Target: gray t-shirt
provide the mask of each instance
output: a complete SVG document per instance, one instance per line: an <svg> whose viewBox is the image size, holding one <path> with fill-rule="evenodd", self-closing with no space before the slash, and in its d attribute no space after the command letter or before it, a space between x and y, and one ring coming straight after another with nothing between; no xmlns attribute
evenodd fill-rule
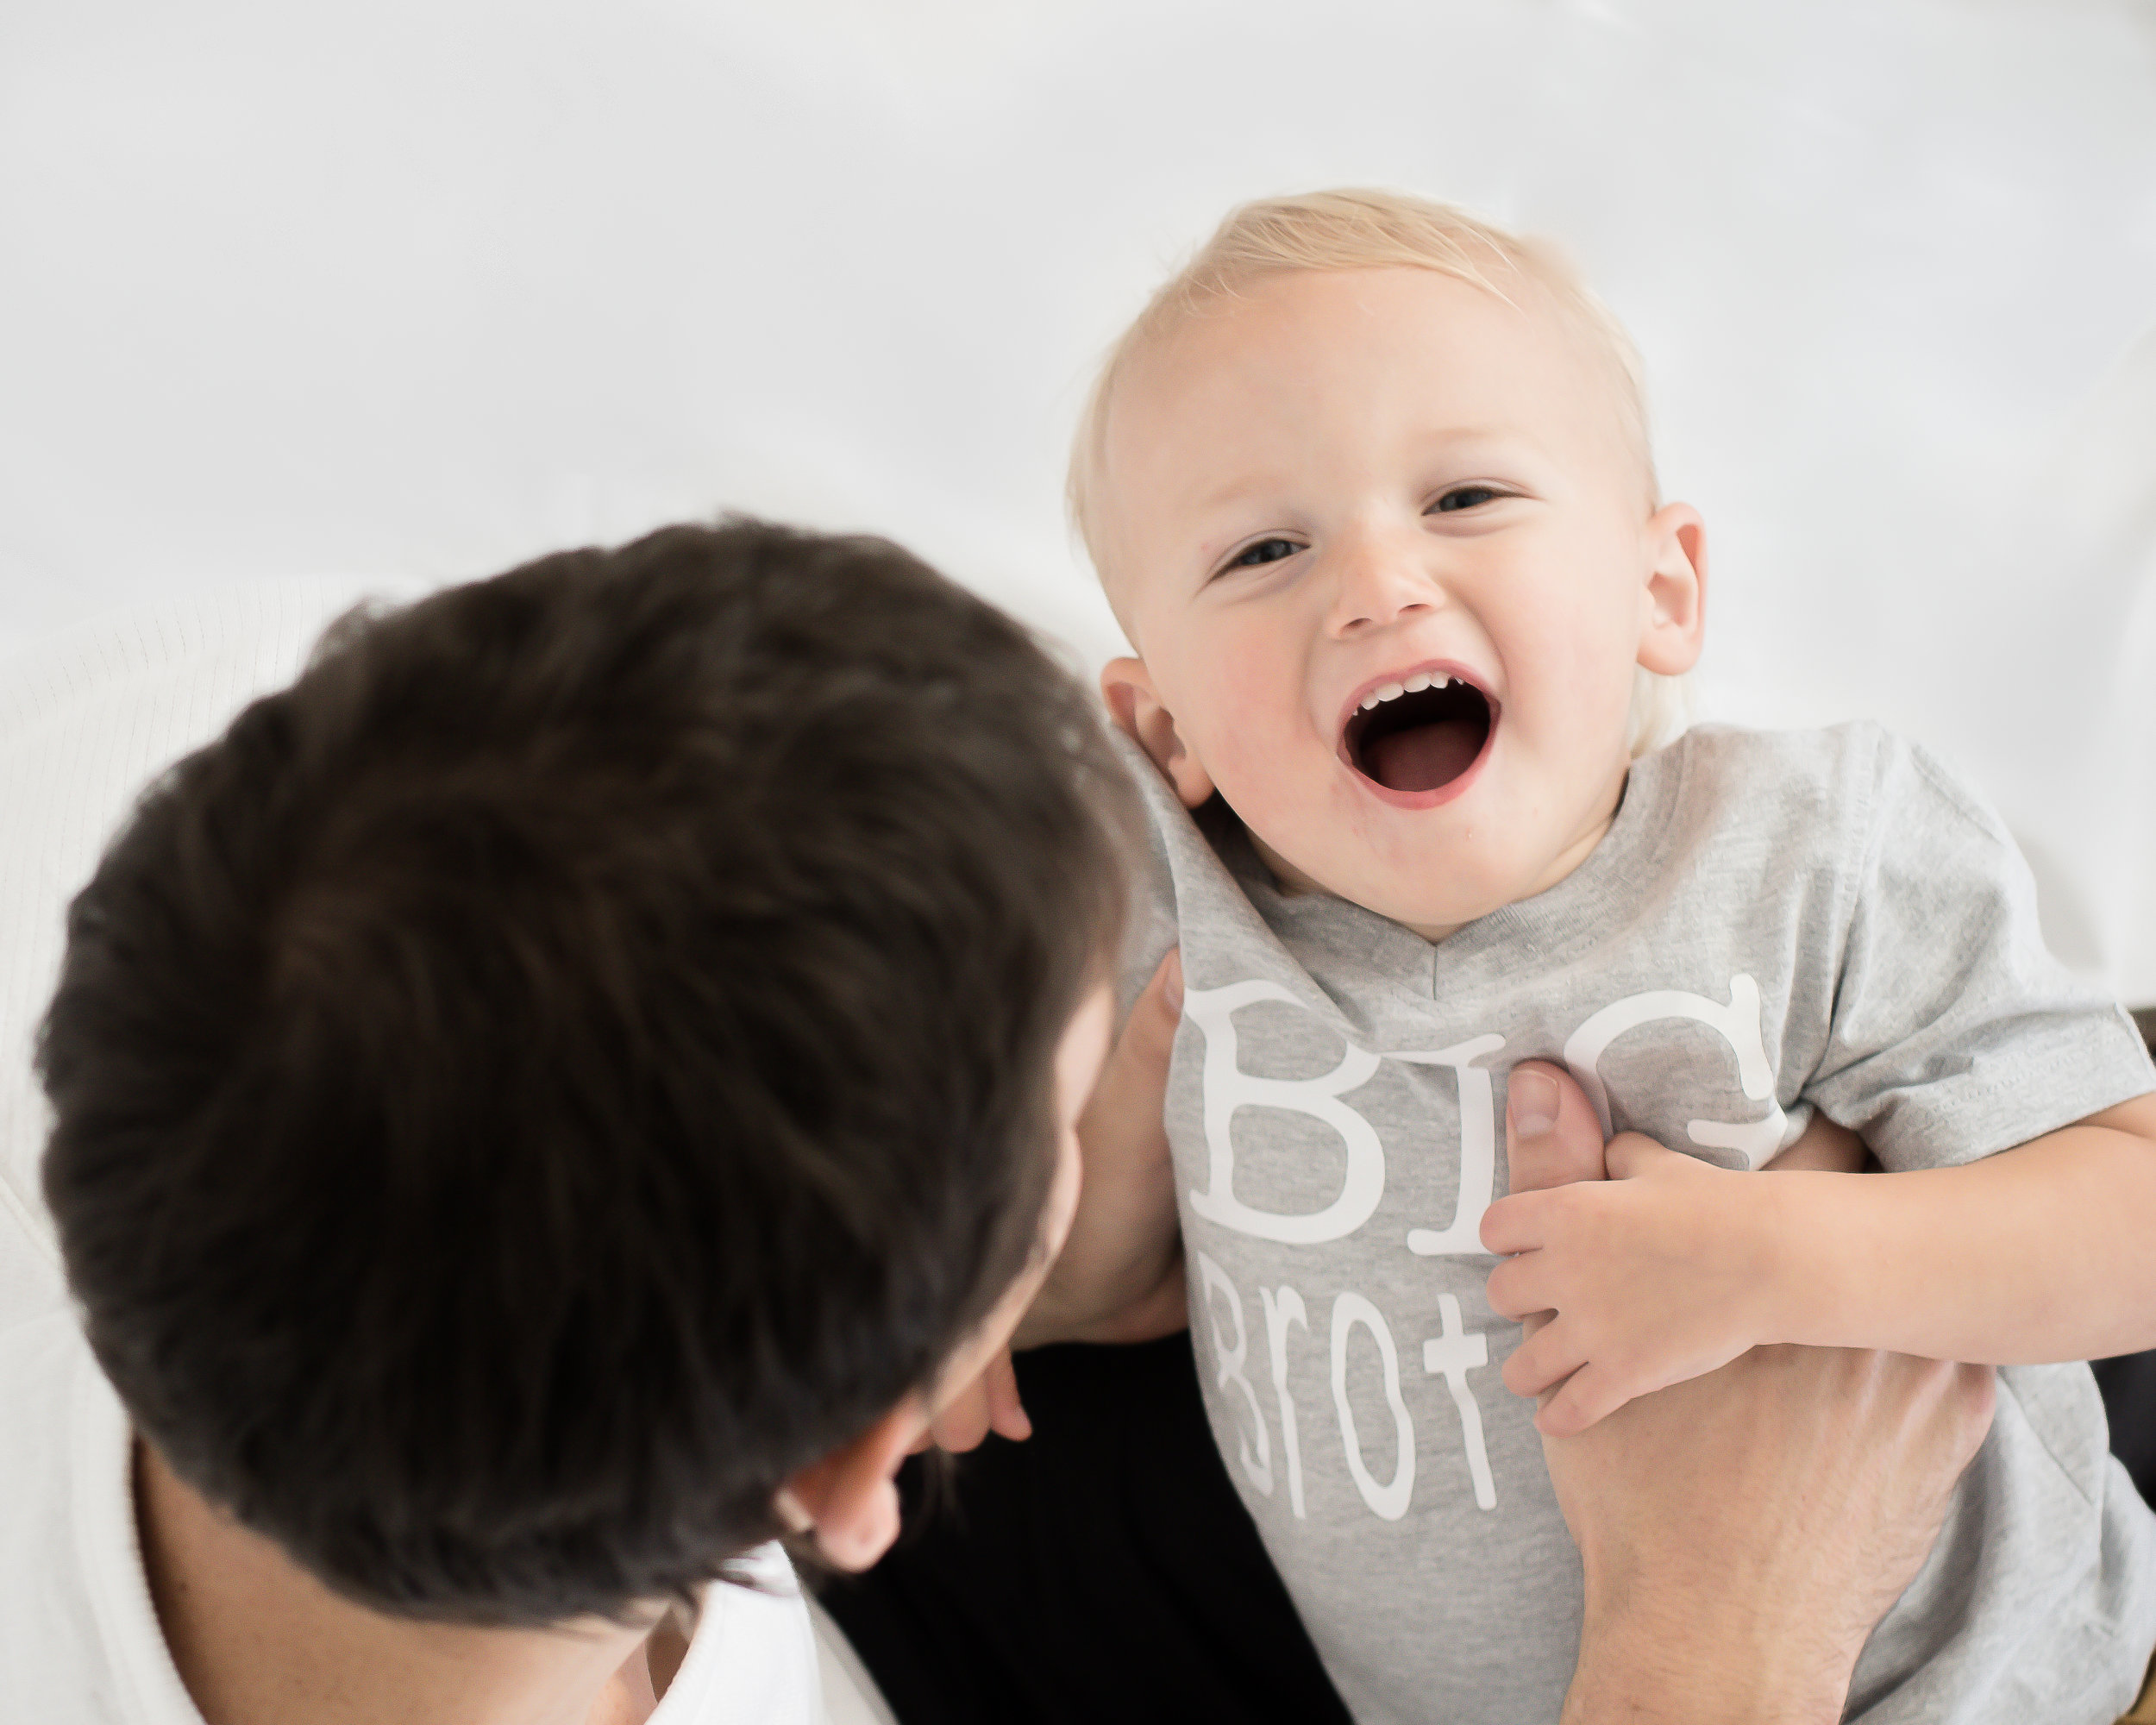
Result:
<svg viewBox="0 0 2156 1725"><path fill-rule="evenodd" d="M1814 1109L1858 1132L1890 1170L1960 1163L2004 1149L2156 1088L2144 1046L2122 1011L2059 967L2042 945L2028 872L1995 815L1926 753L1872 725L1783 735L1705 727L1633 766L1614 826L1583 864L1556 887L1432 943L1336 896L1283 894L1218 799L1192 817L1133 750L1151 813L1158 876L1125 973L1132 993L1179 938L1187 987L1168 1100L1200 1379L1221 1453L1344 1699L1365 1724L1447 1718L1542 1725L1555 1718L1576 1658L1582 1603L1578 1559L1553 1499L1528 1402L1504 1389L1498 1371L1520 1335L1487 1306L1480 1216L1505 1186L1503 1074L1523 1058L1564 1058L1616 1126L1730 1167L1756 1167L1795 1138ZM1926 1568L1870 1641L1852 1689L1851 1714L1870 1722L2103 1722L2129 1705L2156 1640L2156 1523L2107 1451L2104 1414L2085 1365L2005 1371L1995 1425Z"/></svg>

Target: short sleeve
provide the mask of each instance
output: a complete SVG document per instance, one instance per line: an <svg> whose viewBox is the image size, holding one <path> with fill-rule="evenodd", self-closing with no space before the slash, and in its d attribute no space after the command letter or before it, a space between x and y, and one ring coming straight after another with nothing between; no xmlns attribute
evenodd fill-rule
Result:
<svg viewBox="0 0 2156 1725"><path fill-rule="evenodd" d="M1996 814L1930 754L1882 731L1868 815L1856 828L1865 842L1838 975L1828 1045L1803 1094L1831 1119L1860 1133L1885 1167L1903 1169L1965 1163L2027 1141L2155 1088L2156 1076L2141 1039L2119 1004L2065 969L2046 949L2039 929L2033 876Z"/></svg>

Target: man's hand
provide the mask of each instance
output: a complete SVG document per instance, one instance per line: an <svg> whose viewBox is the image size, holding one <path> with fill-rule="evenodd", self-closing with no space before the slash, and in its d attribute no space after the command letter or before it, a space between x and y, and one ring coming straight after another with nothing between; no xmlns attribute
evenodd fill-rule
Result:
<svg viewBox="0 0 2156 1725"><path fill-rule="evenodd" d="M1031 1436L1032 1427L1019 1397L1010 1346L1000 1348L972 1383L960 1389L937 1408L929 1427L914 1446L914 1453L935 1446L953 1453L968 1452L980 1445L991 1430L1006 1438L1021 1441Z"/></svg>
<svg viewBox="0 0 2156 1725"><path fill-rule="evenodd" d="M998 1352L974 1383L958 1389L942 1403L920 1445L960 1453L977 1447L991 1430L1012 1440L1030 1438L1032 1427L1018 1396L1011 1351L1061 1341L1138 1342L1169 1334L1188 1325L1181 1242L1163 1113L1169 1060L1181 1009L1180 954L1171 950L1136 1003L1077 1122L1083 1176L1078 1209L1062 1251L1010 1346Z"/></svg>
<svg viewBox="0 0 2156 1725"><path fill-rule="evenodd" d="M1579 1725L1622 1720L1664 1725L1822 1725L1840 1719L1850 1676L1866 1636L1913 1578L1937 1535L1954 1485L1988 1431L1995 1392L1990 1371L1881 1353L1779 1347L1756 1349L1713 1373L1630 1402L1589 1431L1543 1442L1557 1501L1583 1555L1586 1603L1581 1655L1563 1717ZM1517 1068L1507 1083L1507 1149L1514 1195L1601 1177L1600 1129L1583 1093L1559 1068ZM1818 1121L1777 1165L1850 1171L1861 1152L1849 1135Z"/></svg>
<svg viewBox="0 0 2156 1725"><path fill-rule="evenodd" d="M1545 1439L1545 1452L1559 1504L1583 1555L1587 1604L1580 1660L1564 1720L1838 1722L1863 1641L1916 1573L1942 1524L1952 1489L1990 1425L1994 1381L1990 1370L1852 1350L1758 1348L1716 1372L1639 1399L1578 1436Z"/></svg>
<svg viewBox="0 0 2156 1725"><path fill-rule="evenodd" d="M1077 1125L1083 1162L1083 1184L1076 1217L1059 1258L1013 1341L1020 1349L1056 1341L1138 1342L1172 1333L1188 1325L1182 1258L1169 1150L1163 1118L1169 1061L1181 1010L1182 982L1179 953L1170 950L1135 1004Z"/></svg>

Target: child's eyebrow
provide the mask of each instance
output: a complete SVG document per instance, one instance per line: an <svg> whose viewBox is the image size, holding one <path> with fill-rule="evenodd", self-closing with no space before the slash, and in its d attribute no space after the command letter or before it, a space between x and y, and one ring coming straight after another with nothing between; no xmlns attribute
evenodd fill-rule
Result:
<svg viewBox="0 0 2156 1725"><path fill-rule="evenodd" d="M1269 474L1255 478L1239 477L1197 499L1194 505L1196 510L1207 513L1249 500L1275 495L1292 486L1292 480Z"/></svg>
<svg viewBox="0 0 2156 1725"><path fill-rule="evenodd" d="M1437 430L1416 440L1416 448L1428 458L1437 456L1527 456L1542 459L1546 453L1532 437L1514 428L1476 427ZM1297 481L1294 474L1269 471L1257 474L1240 474L1193 500L1194 511L1208 513L1253 499L1264 499L1294 488Z"/></svg>
<svg viewBox="0 0 2156 1725"><path fill-rule="evenodd" d="M1531 436L1515 428L1456 428L1432 434L1426 441L1428 447L1450 454L1464 453L1475 455L1487 451L1499 455L1530 452L1539 453L1539 447Z"/></svg>

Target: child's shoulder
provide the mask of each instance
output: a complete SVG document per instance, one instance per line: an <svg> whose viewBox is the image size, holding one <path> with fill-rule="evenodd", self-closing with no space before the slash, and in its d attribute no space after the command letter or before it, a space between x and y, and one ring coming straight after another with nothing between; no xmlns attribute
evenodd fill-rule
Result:
<svg viewBox="0 0 2156 1725"><path fill-rule="evenodd" d="M1640 765L1669 782L1674 823L1785 831L1815 843L1836 833L1845 841L1869 827L1897 739L1877 724L1860 721L1812 730L1767 730L1720 724L1695 725Z"/></svg>
<svg viewBox="0 0 2156 1725"><path fill-rule="evenodd" d="M1765 730L1724 724L1695 725L1667 748L1689 800L1705 799L1738 819L1842 831L1851 836L1877 833L1884 823L1914 820L1997 836L2003 831L1988 803L1963 777L1928 749L1872 720L1854 720L1812 730Z"/></svg>
<svg viewBox="0 0 2156 1725"><path fill-rule="evenodd" d="M1876 780L1886 759L1911 745L1885 727L1871 720L1853 720L1814 729L1792 730L1764 729L1720 723L1695 724L1670 743L1664 752L1683 756L1689 774L1711 775L1714 783L1816 786L1830 791Z"/></svg>

